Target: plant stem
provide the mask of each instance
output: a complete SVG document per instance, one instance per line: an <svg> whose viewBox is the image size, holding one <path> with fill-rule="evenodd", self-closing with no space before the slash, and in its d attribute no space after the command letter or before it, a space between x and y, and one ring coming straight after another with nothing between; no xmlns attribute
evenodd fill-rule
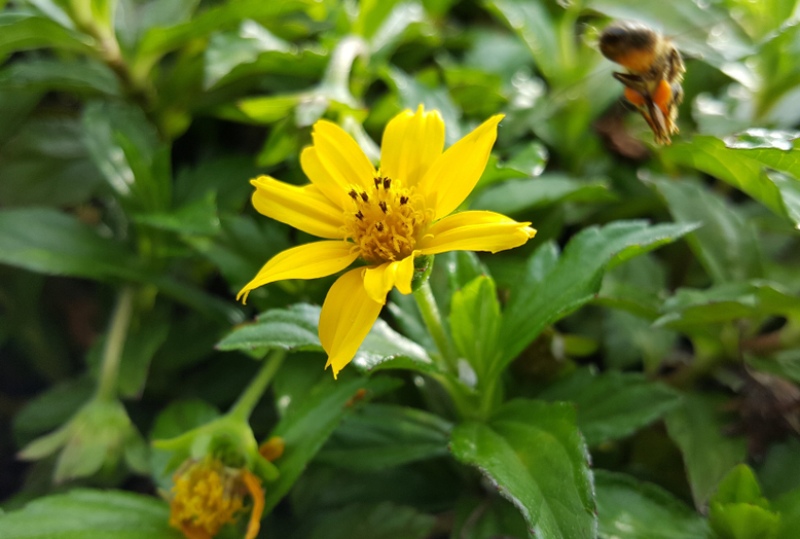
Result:
<svg viewBox="0 0 800 539"><path fill-rule="evenodd" d="M286 350L275 350L263 364L259 372L242 394L227 414L229 417L246 420L250 415L284 360L286 355Z"/></svg>
<svg viewBox="0 0 800 539"><path fill-rule="evenodd" d="M425 281L413 294L425 324L434 341L441 356L452 371L457 372L455 361L455 354L449 338L445 330L438 307L430 286L429 281Z"/></svg>
<svg viewBox="0 0 800 539"><path fill-rule="evenodd" d="M337 45L332 54L320 87L330 93L330 96L350 106L357 107L358 103L351 93L349 85L351 70L356 57L365 55L369 52L367 45L362 38L355 36L346 36Z"/></svg>
<svg viewBox="0 0 800 539"><path fill-rule="evenodd" d="M133 286L126 284L119 293L109 326L102 357L100 376L95 398L102 400L112 400L116 398L119 369L125 342L128 332L132 315L135 290Z"/></svg>

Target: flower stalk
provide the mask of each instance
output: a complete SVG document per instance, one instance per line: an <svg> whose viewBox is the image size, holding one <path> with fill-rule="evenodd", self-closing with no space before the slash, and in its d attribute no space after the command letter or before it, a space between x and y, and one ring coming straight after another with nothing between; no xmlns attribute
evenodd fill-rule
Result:
<svg viewBox="0 0 800 539"><path fill-rule="evenodd" d="M443 370L448 370L452 372L457 372L456 355L454 351L454 347L445 328L437 303L432 291L429 281L425 280L413 293L414 298L417 304L424 322L439 352L440 356L443 361Z"/></svg>
<svg viewBox="0 0 800 539"><path fill-rule="evenodd" d="M275 350L271 354L264 362L256 377L250 383L230 410L227 415L232 418L242 420L247 420L260 399L282 364L286 356L286 350Z"/></svg>
<svg viewBox="0 0 800 539"><path fill-rule="evenodd" d="M120 292L112 315L102 355L101 368L95 399L110 401L116 399L119 370L125 343L130 325L133 309L135 291L133 286L125 285Z"/></svg>

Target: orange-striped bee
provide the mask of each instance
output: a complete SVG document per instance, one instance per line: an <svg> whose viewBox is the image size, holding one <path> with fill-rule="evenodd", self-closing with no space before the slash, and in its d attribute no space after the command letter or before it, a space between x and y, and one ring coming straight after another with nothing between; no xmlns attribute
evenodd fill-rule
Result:
<svg viewBox="0 0 800 539"><path fill-rule="evenodd" d="M678 114L678 107L683 99L683 89L681 85L685 68L681 55L672 42L653 29L641 23L630 21L617 21L605 28L600 36L599 43L602 54L610 60L626 68L627 72L623 73L615 72L613 76L625 86L624 94L626 99L638 109L654 133L656 144L671 144L671 135L678 133L678 128L675 122Z"/></svg>

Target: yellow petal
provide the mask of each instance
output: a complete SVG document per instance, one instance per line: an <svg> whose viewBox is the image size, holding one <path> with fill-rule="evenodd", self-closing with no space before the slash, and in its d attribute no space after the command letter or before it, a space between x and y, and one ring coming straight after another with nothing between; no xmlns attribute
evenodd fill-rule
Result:
<svg viewBox="0 0 800 539"><path fill-rule="evenodd" d="M421 254L428 255L457 250L484 251L496 252L520 246L535 235L536 230L530 227L530 222L518 222L501 214L488 211L465 211L447 217L433 224L428 230L417 246Z"/></svg>
<svg viewBox="0 0 800 539"><path fill-rule="evenodd" d="M349 266L358 257L358 252L351 243L343 241L320 241L288 249L277 254L264 265L258 273L237 295L237 301L241 296L245 302L250 291L266 284L287 279L314 279L331 275Z"/></svg>
<svg viewBox="0 0 800 539"><path fill-rule="evenodd" d="M252 204L259 213L321 238L331 239L344 237L343 228L344 224L342 210L336 206L314 185L300 187L284 183L267 176L262 176L250 181L257 188L252 197Z"/></svg>
<svg viewBox="0 0 800 539"><path fill-rule="evenodd" d="M248 523L245 539L255 539L258 535L260 528L260 522L265 506L265 500L264 491L261 485L260 479L253 474L248 469L243 469L241 477L253 501L253 506Z"/></svg>
<svg viewBox="0 0 800 539"><path fill-rule="evenodd" d="M325 120L319 120L314 124L312 134L314 150L320 164L335 183L339 186L348 186L344 191L345 195L353 186L366 187L371 184L376 174L374 167L354 139L336 124Z"/></svg>
<svg viewBox="0 0 800 539"><path fill-rule="evenodd" d="M497 126L504 115L494 115L440 155L427 171L420 182L419 189L427 195L428 201L434 205L436 220L449 214L463 202L472 190L482 174L485 168L497 135Z"/></svg>
<svg viewBox="0 0 800 539"><path fill-rule="evenodd" d="M352 184L341 184L336 181L342 177L338 176L334 177L323 165L319 158L316 148L312 146L305 148L301 153L300 159L301 167L308 178L328 199L340 208L345 208L343 204L346 200L347 194L352 188Z"/></svg>
<svg viewBox="0 0 800 539"><path fill-rule="evenodd" d="M328 356L326 367L331 366L335 377L352 359L380 313L383 303L374 301L366 292L363 282L364 268L356 268L342 275L333 285L329 291L323 304L319 325L319 335L321 343Z"/></svg>
<svg viewBox="0 0 800 539"><path fill-rule="evenodd" d="M425 112L421 104L415 113L405 110L393 118L388 124L384 132L382 142L381 173L393 179L399 179L406 185L416 185L433 163L442 153L445 137L445 128L444 123L438 111Z"/></svg>
<svg viewBox="0 0 800 539"><path fill-rule="evenodd" d="M364 287L371 300L385 304L386 295L395 285L404 294L411 294L411 282L414 270L414 254L399 261L385 263L375 267L371 267L366 269L364 277Z"/></svg>

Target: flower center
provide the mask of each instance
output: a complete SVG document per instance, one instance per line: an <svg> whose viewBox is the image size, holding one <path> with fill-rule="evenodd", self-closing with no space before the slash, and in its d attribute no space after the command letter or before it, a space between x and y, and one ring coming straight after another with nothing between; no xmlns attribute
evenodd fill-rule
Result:
<svg viewBox="0 0 800 539"><path fill-rule="evenodd" d="M243 509L243 496L238 472L226 468L219 461L207 459L203 461L186 463L175 475L172 492L170 525L186 531L202 531L211 536L216 535L222 526L235 520L237 513Z"/></svg>
<svg viewBox="0 0 800 539"><path fill-rule="evenodd" d="M416 191L415 187L404 187L401 182L382 176L376 176L373 181L373 185L362 191L352 190L348 193L353 202L352 211L347 211L345 217L347 234L357 246L363 259L372 264L400 260L412 254L419 234L433 217L433 212L426 209L424 198Z"/></svg>

